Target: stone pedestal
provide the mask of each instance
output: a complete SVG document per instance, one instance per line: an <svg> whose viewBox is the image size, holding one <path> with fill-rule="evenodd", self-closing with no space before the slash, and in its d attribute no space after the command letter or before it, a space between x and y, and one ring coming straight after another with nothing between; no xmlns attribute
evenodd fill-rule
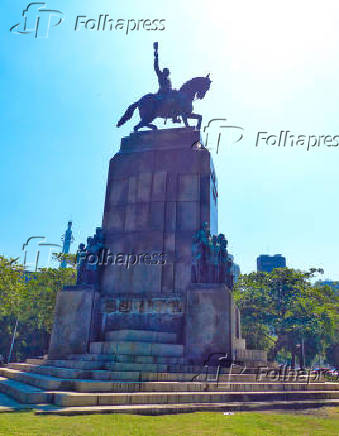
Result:
<svg viewBox="0 0 339 436"><path fill-rule="evenodd" d="M135 254L147 254L146 260L125 268L120 265L110 265L103 268L101 287L101 295L128 294L151 294L184 293L191 282L192 246L192 236L205 220L213 233L217 233L217 209L216 180L210 153L205 149L198 151L191 147L200 139L200 132L190 128L180 128L134 133L122 139L120 151L111 159L106 194L104 217L102 226L105 237L105 245L112 253ZM164 264L155 262L159 254L163 254Z"/></svg>
<svg viewBox="0 0 339 436"><path fill-rule="evenodd" d="M201 227L201 223L206 222L213 232L217 232L217 196L216 179L210 154L206 149L196 150L194 144L200 140L200 132L190 128L179 128L134 133L122 139L120 150L112 159L110 163L102 227L105 238L105 248L114 256L121 254L132 259L128 266L112 263L102 266L100 286L102 322L102 334L113 329L129 329L152 330L175 333L182 344L186 291L191 281L192 251L192 235Z"/></svg>
<svg viewBox="0 0 339 436"><path fill-rule="evenodd" d="M187 292L186 315L185 356L191 363L202 362L208 358L210 354L214 353L227 354L227 358L231 359L233 356L234 329L235 325L234 318L234 307L232 293L225 285L219 284L196 284L189 288Z"/></svg>
<svg viewBox="0 0 339 436"><path fill-rule="evenodd" d="M57 296L54 323L48 355L50 359L60 359L72 354L83 354L88 352L90 341L96 339L96 326L99 320L95 319L98 314L97 304L99 300L99 295L94 286L82 285L84 286L66 287Z"/></svg>
<svg viewBox="0 0 339 436"><path fill-rule="evenodd" d="M225 237L218 239L220 258L216 249L218 240L209 236L218 234L217 207L218 200L217 181L209 150L195 146L200 139L200 132L190 128L136 132L122 139L120 149L110 162L102 226L80 251L83 257L78 270L78 283L86 284L64 289L58 296L54 326L49 354L50 358L61 358L71 354L115 354L122 362L126 362L126 354L136 354L129 363L144 362L159 363L172 364L174 355L177 365L188 361L200 364L212 353L222 353L232 360L239 348L245 358L245 344L241 338L239 314L235 315L231 289L233 281L229 279ZM195 256L200 239L196 237L203 226L207 243L209 256ZM211 271L219 271L219 274L192 274L192 264L198 265L207 263ZM199 284L207 278L222 282L217 284ZM93 265L93 256L99 260ZM92 259L85 259L88 254Z"/></svg>

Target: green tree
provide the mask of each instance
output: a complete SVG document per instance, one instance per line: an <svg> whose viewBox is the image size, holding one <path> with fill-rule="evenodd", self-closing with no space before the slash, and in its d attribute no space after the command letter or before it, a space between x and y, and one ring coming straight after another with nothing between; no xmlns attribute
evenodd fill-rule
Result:
<svg viewBox="0 0 339 436"><path fill-rule="evenodd" d="M76 281L76 271L72 268L41 268L38 273L33 273L26 285L27 287L27 292L25 296L25 300L21 303L24 308L21 319L27 323L33 325L50 333L52 329L55 305L57 293L65 286L74 285Z"/></svg>
<svg viewBox="0 0 339 436"><path fill-rule="evenodd" d="M64 259L65 260L67 264L73 268L75 268L77 263L77 256L76 254L68 253L53 253L53 258L57 261L61 263Z"/></svg>
<svg viewBox="0 0 339 436"><path fill-rule="evenodd" d="M7 259L0 255L0 354L7 356L16 321L18 321L18 328L16 334L16 341L14 357L18 360L46 352L53 323L54 311L57 293L65 286L76 284L76 270L72 268L57 269L53 268L41 269L35 273L28 273L13 259Z"/></svg>
<svg viewBox="0 0 339 436"><path fill-rule="evenodd" d="M335 308L338 302L332 289L327 286L323 287L313 286L310 280L319 270L313 269L308 272L303 272L287 268L280 268L268 273L261 272L242 275L237 283L234 294L237 303L242 315L242 323L246 333L245 337L250 343L254 332L262 337L261 342L265 349L270 350L271 359L275 359L280 349L285 349L291 353L293 363L303 343L306 351L305 356L308 365L316 354L323 351L334 335L336 316Z"/></svg>
<svg viewBox="0 0 339 436"><path fill-rule="evenodd" d="M0 318L13 315L15 317L19 317L21 312L21 304L26 292L25 280L23 267L17 263L15 259L8 259L3 256L0 256Z"/></svg>

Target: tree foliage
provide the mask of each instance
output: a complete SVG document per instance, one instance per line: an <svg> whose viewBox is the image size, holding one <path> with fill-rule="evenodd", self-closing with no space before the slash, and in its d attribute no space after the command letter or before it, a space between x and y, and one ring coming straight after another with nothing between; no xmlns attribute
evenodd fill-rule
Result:
<svg viewBox="0 0 339 436"><path fill-rule="evenodd" d="M38 352L32 350L45 350L48 345L48 338L52 328L55 304L57 294L64 286L76 284L76 270L72 268L44 268L34 273L28 273L13 259L7 259L0 255L0 354L7 354L16 319L19 323L17 332L16 355L23 358Z"/></svg>
<svg viewBox="0 0 339 436"><path fill-rule="evenodd" d="M308 364L318 352L324 352L325 348L333 339L336 322L336 308L338 304L338 300L333 290L327 286L313 286L310 279L319 271L314 268L308 272L303 272L287 268L280 268L268 273L261 272L242 275L237 283L234 296L242 315L242 323L246 334L245 338L251 342L252 334L261 334L261 342L267 349L271 348L271 357L275 358L279 350L284 349L290 351L293 357L302 341L305 343L306 359ZM271 347L268 346L268 338L271 338Z"/></svg>
<svg viewBox="0 0 339 436"><path fill-rule="evenodd" d="M0 318L10 315L17 317L20 315L20 305L27 290L25 285L25 281L23 267L17 264L14 259L8 259L3 256L0 256Z"/></svg>
<svg viewBox="0 0 339 436"><path fill-rule="evenodd" d="M27 294L22 302L22 306L21 319L26 322L36 326L37 328L45 330L50 334L53 323L53 317L57 293L65 286L75 284L76 275L74 269L70 268L61 268L57 269L53 268L41 268L38 273L33 273L26 285L27 289Z"/></svg>
<svg viewBox="0 0 339 436"><path fill-rule="evenodd" d="M61 263L63 261L65 261L67 265L71 266L71 267L75 268L77 263L77 255L72 253L53 253L53 256L55 260Z"/></svg>

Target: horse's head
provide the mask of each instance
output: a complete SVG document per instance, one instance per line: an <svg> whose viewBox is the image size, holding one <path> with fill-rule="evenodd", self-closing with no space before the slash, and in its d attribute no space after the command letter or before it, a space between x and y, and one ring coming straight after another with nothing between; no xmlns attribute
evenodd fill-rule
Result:
<svg viewBox="0 0 339 436"><path fill-rule="evenodd" d="M196 98L201 99L203 99L205 96L206 92L210 89L211 81L209 76L211 75L209 74L205 77L200 77L196 78L199 79L199 89L196 94Z"/></svg>
<svg viewBox="0 0 339 436"><path fill-rule="evenodd" d="M210 88L211 82L209 73L207 76L203 77L197 77L193 78L185 83L183 85L180 89L181 92L188 95L190 94L193 100L195 98L202 99L204 98L206 93Z"/></svg>

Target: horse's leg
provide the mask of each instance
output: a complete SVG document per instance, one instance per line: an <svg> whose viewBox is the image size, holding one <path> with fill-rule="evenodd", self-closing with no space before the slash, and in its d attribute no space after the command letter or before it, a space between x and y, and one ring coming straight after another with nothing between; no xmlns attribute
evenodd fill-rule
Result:
<svg viewBox="0 0 339 436"><path fill-rule="evenodd" d="M138 124L134 126L134 130L135 132L137 131L145 125L144 116L144 105L145 107L144 101L141 101L141 104L139 106L139 114L140 120Z"/></svg>
<svg viewBox="0 0 339 436"><path fill-rule="evenodd" d="M148 123L144 125L152 129L153 130L157 130L158 129L157 126L151 123Z"/></svg>
<svg viewBox="0 0 339 436"><path fill-rule="evenodd" d="M153 130L157 130L157 126L156 126L150 123L156 118L156 113L154 109L154 103L152 103L151 95L147 100L145 98L142 102L139 107L140 122L134 127L134 131L136 131L141 128L144 127L148 127Z"/></svg>
<svg viewBox="0 0 339 436"><path fill-rule="evenodd" d="M182 115L182 119L185 124L186 127L190 127L188 123L188 119L187 121L188 115L186 114L182 114L181 117Z"/></svg>
<svg viewBox="0 0 339 436"><path fill-rule="evenodd" d="M193 113L189 115L189 118L192 119L196 119L198 120L197 124L195 128L196 130L200 130L202 121L202 115L197 114L193 114Z"/></svg>
<svg viewBox="0 0 339 436"><path fill-rule="evenodd" d="M145 126L145 124L144 120L140 120L140 122L136 125L134 127L134 131L137 131L141 128Z"/></svg>

